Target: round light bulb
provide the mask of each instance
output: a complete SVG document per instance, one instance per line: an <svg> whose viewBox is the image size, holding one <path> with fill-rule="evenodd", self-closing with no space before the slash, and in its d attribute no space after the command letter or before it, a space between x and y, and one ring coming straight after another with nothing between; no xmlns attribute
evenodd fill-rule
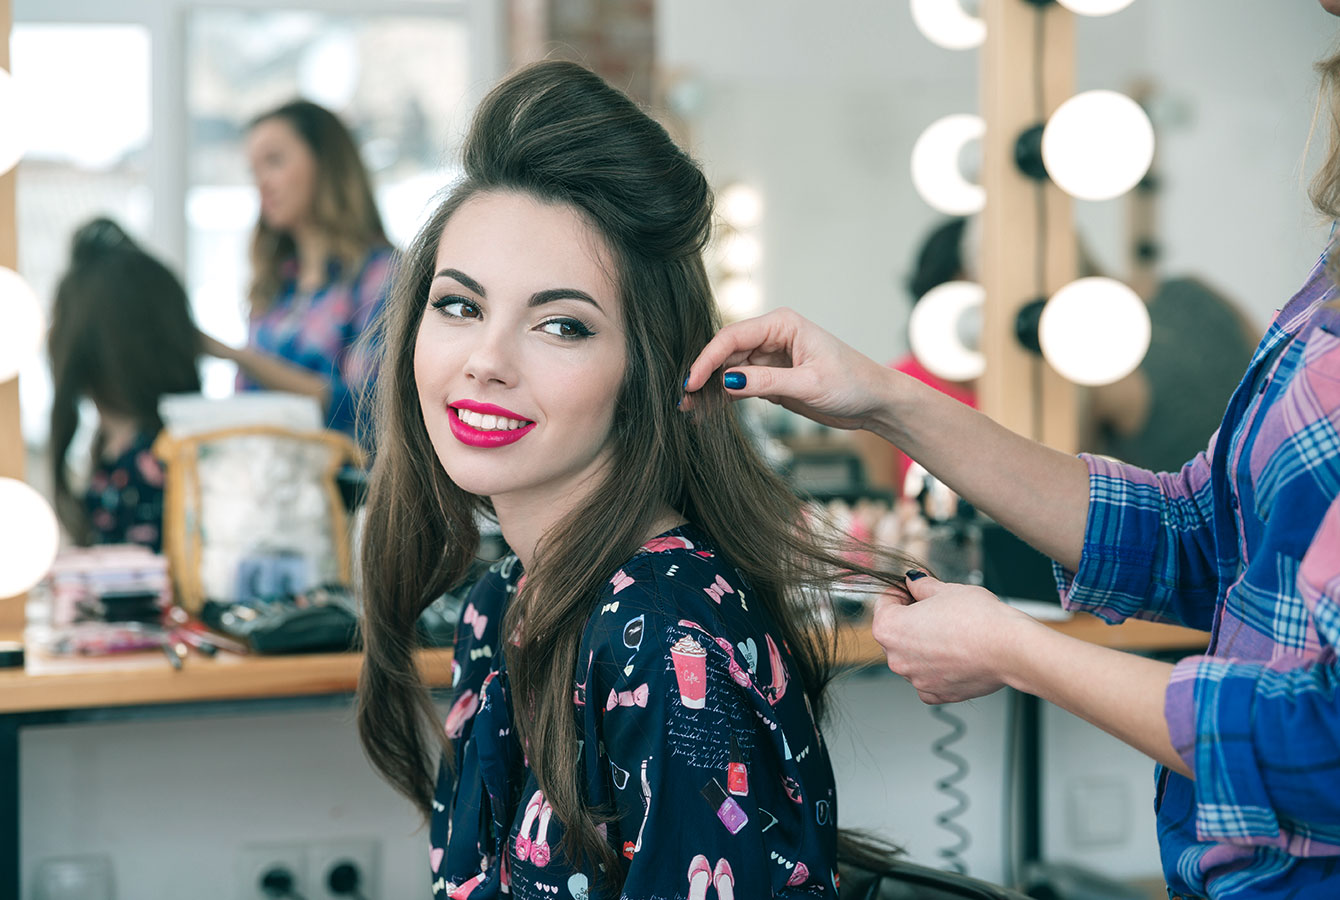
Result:
<svg viewBox="0 0 1340 900"><path fill-rule="evenodd" d="M727 272L738 275L750 272L758 265L762 255L762 247L760 241L752 235L743 233L735 233L727 236L722 253L722 265Z"/></svg>
<svg viewBox="0 0 1340 900"><path fill-rule="evenodd" d="M1113 91L1096 90L1082 93L1068 99L1050 117L1043 132L1041 150L1047 173L1058 186L1074 197L1087 200L1106 200L1119 196L1134 187L1148 171L1153 159L1155 142L1152 124L1143 109L1131 98Z"/></svg>
<svg viewBox="0 0 1340 900"><path fill-rule="evenodd" d="M984 42L986 35L986 25L981 19L968 14L957 0L910 0L910 9L914 23L926 38L936 45L952 50L976 48Z"/></svg>
<svg viewBox="0 0 1340 900"><path fill-rule="evenodd" d="M715 293L718 305L723 315L730 319L740 319L755 315L762 311L763 302L761 290L755 281L746 277L735 276L726 279L719 284Z"/></svg>
<svg viewBox="0 0 1340 900"><path fill-rule="evenodd" d="M762 195L756 187L742 183L734 183L724 189L719 198L718 207L724 220L734 228L743 230L755 227L761 221L763 209Z"/></svg>
<svg viewBox="0 0 1340 900"><path fill-rule="evenodd" d="M961 326L964 317L979 312L984 302L985 292L981 285L965 281L952 281L937 286L922 296L914 306L909 319L909 341L913 353L923 366L938 377L955 382L969 381L980 376L985 369L985 358L981 352L964 344Z"/></svg>
<svg viewBox="0 0 1340 900"><path fill-rule="evenodd" d="M25 140L28 130L19 92L16 90L13 79L8 70L0 69L0 123L4 123L0 130L0 176L17 164L25 150Z"/></svg>
<svg viewBox="0 0 1340 900"><path fill-rule="evenodd" d="M980 212L985 206L985 188L966 180L960 171L959 158L963 147L973 140L979 140L985 132L985 122L981 117L969 114L954 114L933 122L916 141L911 156L911 176L918 193L928 205L948 215L965 216Z"/></svg>
<svg viewBox="0 0 1340 900"><path fill-rule="evenodd" d="M25 592L38 583L48 572L55 558L59 543L59 530L54 512L42 495L24 482L9 478L0 478L0 509L5 512L0 518L0 598L8 598Z"/></svg>
<svg viewBox="0 0 1340 900"><path fill-rule="evenodd" d="M1043 356L1060 375L1077 384L1093 386L1115 382L1134 371L1144 357L1150 343L1151 327L1148 311L1140 297L1128 286L1111 278L1091 277L1077 280L1061 288L1045 305L1039 319L1038 336Z"/></svg>
<svg viewBox="0 0 1340 900"><path fill-rule="evenodd" d="M39 352L45 328L44 317L40 301L27 283L16 271L0 266L0 321L4 321L4 327L0 329L0 383L15 377L30 358Z"/></svg>
<svg viewBox="0 0 1340 900"><path fill-rule="evenodd" d="M1058 0L1059 4L1077 14L1095 17L1110 15L1121 10L1131 4L1132 0Z"/></svg>

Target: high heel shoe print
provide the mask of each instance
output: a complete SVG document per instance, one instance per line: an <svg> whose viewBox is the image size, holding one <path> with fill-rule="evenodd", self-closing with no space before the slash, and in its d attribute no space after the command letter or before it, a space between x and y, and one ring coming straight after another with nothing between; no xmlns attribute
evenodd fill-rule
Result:
<svg viewBox="0 0 1340 900"><path fill-rule="evenodd" d="M515 854L518 860L526 860L531 856L532 842L529 835L532 827L544 803L543 792L536 790L527 805L524 817L515 844Z"/></svg>
<svg viewBox="0 0 1340 900"><path fill-rule="evenodd" d="M550 847L547 841L547 833L552 813L552 806L545 800L540 813L536 838L531 850L531 862L536 866L542 868L547 866L550 861Z"/></svg>
<svg viewBox="0 0 1340 900"><path fill-rule="evenodd" d="M725 857L718 860L714 869L706 857L700 853L692 859L688 871L688 879L689 883L688 900L706 900L708 888L715 887L718 900L734 900L734 889L735 883L732 869Z"/></svg>

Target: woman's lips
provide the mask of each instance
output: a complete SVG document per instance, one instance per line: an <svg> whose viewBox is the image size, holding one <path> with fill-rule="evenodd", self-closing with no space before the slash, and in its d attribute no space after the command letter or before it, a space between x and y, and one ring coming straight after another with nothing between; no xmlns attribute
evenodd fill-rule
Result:
<svg viewBox="0 0 1340 900"><path fill-rule="evenodd" d="M450 430L455 438L468 446L479 448L491 448L509 445L518 441L534 428L535 423L501 407L469 400L461 400L448 407L448 417ZM462 418L463 411L469 422ZM516 427L516 423L523 423Z"/></svg>

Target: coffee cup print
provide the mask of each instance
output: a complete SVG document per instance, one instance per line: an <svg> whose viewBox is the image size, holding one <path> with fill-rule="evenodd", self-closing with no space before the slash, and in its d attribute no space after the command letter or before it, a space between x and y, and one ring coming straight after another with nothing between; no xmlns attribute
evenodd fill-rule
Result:
<svg viewBox="0 0 1340 900"><path fill-rule="evenodd" d="M671 647L671 654L683 706L690 709L702 709L705 704L706 682L706 650L690 636L684 636Z"/></svg>

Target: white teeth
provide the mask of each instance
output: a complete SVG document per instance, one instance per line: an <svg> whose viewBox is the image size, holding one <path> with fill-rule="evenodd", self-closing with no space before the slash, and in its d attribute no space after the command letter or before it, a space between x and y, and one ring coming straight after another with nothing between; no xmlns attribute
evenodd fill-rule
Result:
<svg viewBox="0 0 1340 900"><path fill-rule="evenodd" d="M494 415L486 415L458 407L454 409L461 421L473 428L483 431L506 431L519 429L525 426L527 422Z"/></svg>

